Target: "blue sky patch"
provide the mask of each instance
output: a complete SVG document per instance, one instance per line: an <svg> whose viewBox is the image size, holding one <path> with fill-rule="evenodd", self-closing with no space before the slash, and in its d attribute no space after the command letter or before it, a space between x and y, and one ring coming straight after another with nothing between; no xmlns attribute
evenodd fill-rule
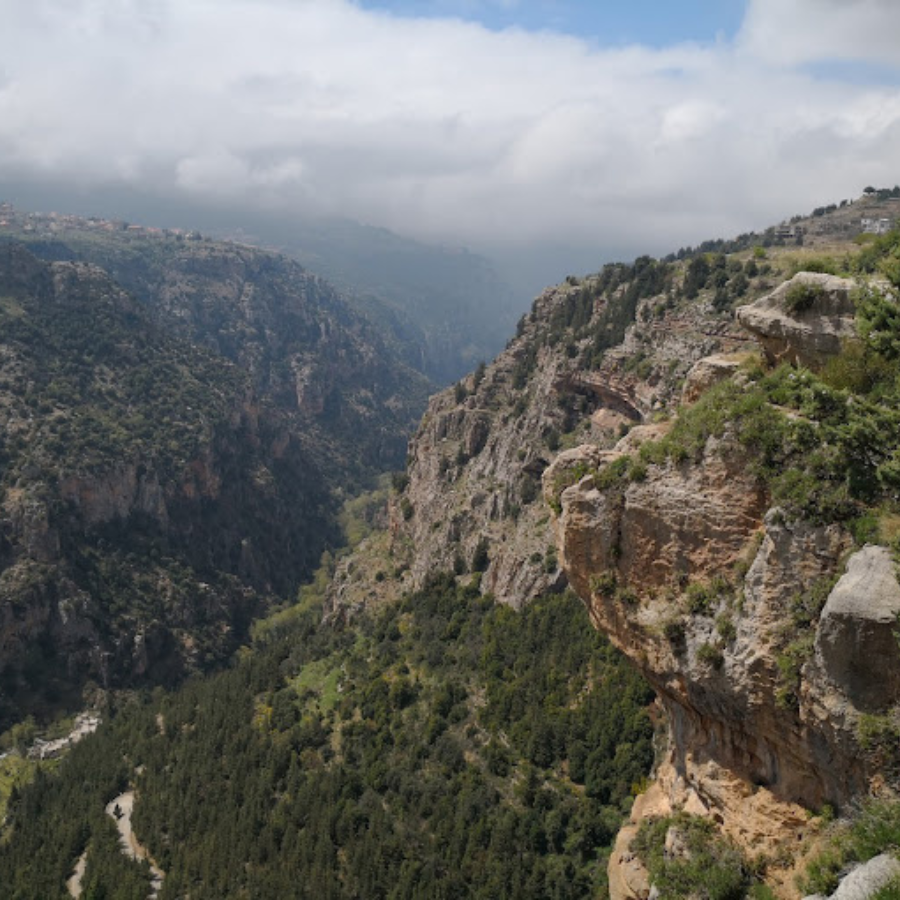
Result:
<svg viewBox="0 0 900 900"><path fill-rule="evenodd" d="M358 0L358 5L366 9L381 10L400 16L431 18L453 17L477 22L492 30L516 27L531 31L551 30L583 38L604 46L636 44L657 47L692 41L704 43L733 38L739 29L746 6L745 0L632 0L628 2L605 2L598 0L466 0Z"/></svg>

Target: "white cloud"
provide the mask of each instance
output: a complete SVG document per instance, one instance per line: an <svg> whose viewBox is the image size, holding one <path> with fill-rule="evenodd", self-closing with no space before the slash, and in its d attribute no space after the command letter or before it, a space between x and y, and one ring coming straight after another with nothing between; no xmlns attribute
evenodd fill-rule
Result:
<svg viewBox="0 0 900 900"><path fill-rule="evenodd" d="M829 60L860 61L900 66L900 5L894 0L751 0L742 30L741 41L746 49L760 59L779 65L788 65Z"/></svg>
<svg viewBox="0 0 900 900"><path fill-rule="evenodd" d="M900 3L872 0L753 0L735 44L603 49L570 37L511 30L497 33L460 20L412 20L366 11L344 0L1 0L0 179L68 178L81 185L140 187L163 194L341 213L409 233L468 243L549 240L641 253L771 223L775 218L858 193L865 184L900 181L900 89L817 81L797 65L839 59L892 63L899 60Z"/></svg>

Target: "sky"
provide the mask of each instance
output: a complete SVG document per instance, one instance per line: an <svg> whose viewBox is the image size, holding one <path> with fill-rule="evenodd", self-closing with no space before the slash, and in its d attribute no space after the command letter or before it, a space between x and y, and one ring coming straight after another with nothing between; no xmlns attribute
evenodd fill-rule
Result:
<svg viewBox="0 0 900 900"><path fill-rule="evenodd" d="M276 216L341 215L424 240L498 253L566 252L598 260L667 252L712 237L733 235L861 193L864 186L900 183L900 6L896 0L598 0L33 0L0 0L0 197L45 208L77 198L80 212L88 212L94 197L107 213L119 197L133 219L143 197L147 209L244 210Z"/></svg>

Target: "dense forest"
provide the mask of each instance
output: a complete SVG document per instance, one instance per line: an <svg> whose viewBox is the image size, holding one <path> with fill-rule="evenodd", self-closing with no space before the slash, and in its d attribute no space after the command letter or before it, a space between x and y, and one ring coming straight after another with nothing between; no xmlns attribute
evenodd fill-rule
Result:
<svg viewBox="0 0 900 900"><path fill-rule="evenodd" d="M446 576L348 630L321 629L319 608L296 608L256 627L257 641L228 671L167 694L157 691L124 704L99 732L76 747L52 775L41 772L31 785L15 793L0 857L2 898L61 897L77 858L86 850L85 898L143 898L148 894L148 869L122 855L106 805L129 785L136 790L134 829L166 875L161 898L292 897L470 897L577 898L603 889L604 859L634 792L648 773L653 754L648 687L590 625L580 602L570 595L543 598L519 614Z"/></svg>

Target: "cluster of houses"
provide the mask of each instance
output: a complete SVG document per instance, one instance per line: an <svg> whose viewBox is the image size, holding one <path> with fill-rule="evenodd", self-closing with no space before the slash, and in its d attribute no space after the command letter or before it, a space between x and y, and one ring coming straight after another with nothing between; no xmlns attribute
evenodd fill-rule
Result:
<svg viewBox="0 0 900 900"><path fill-rule="evenodd" d="M885 234L892 230L894 226L894 220L888 217L872 218L865 217L861 219L861 229L862 233L869 233L879 235Z"/></svg>

